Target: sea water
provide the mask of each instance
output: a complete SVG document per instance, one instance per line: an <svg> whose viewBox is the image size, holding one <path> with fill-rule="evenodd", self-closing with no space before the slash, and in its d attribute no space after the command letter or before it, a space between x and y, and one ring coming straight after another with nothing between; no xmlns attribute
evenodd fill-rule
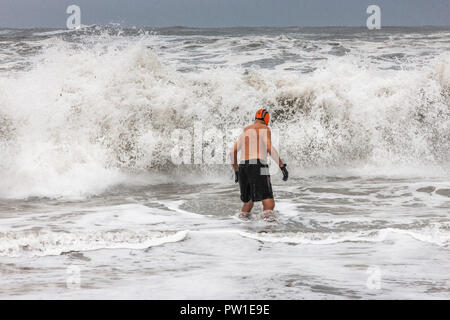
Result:
<svg viewBox="0 0 450 320"><path fill-rule="evenodd" d="M259 299L377 299L450 298L450 218L450 28L384 28L373 32L363 28L326 28L130 29L94 26L75 31L32 29L26 30L0 29L0 298L18 298ZM278 220L270 223L258 218L263 207L255 205L253 218L245 222L237 218L242 204L227 153L240 129L252 122L255 110L265 106L272 114L271 127L283 160L288 164L290 179L285 183L273 163L271 171ZM183 141L182 160L173 152ZM173 132L182 132L180 141Z"/></svg>

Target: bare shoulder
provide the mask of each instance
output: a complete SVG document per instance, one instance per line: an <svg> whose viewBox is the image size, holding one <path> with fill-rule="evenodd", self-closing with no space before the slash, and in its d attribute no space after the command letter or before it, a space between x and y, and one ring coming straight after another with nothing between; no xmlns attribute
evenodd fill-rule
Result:
<svg viewBox="0 0 450 320"><path fill-rule="evenodd" d="M260 130L264 130L262 131L269 133L269 135L271 131L269 127L265 125L261 125L256 129Z"/></svg>
<svg viewBox="0 0 450 320"><path fill-rule="evenodd" d="M251 129L255 129L255 128L254 124L252 124L247 126L246 126L243 131L245 132L246 131Z"/></svg>

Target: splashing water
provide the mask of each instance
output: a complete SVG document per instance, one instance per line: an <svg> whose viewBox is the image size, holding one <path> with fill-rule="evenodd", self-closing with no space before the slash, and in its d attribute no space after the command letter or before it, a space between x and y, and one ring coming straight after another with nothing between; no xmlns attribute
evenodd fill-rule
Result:
<svg viewBox="0 0 450 320"><path fill-rule="evenodd" d="M33 195L80 195L101 192L103 188L127 181L127 175L139 172L177 174L177 167L170 157L175 144L171 135L175 129L185 129L192 133L195 121L203 123L205 132L209 127L224 130L241 127L251 121L255 108L263 105L272 112L272 126L278 133L282 155L294 167L300 169L314 168L371 167L384 168L437 167L447 172L450 155L450 56L424 35L420 45L398 58L395 40L375 42L368 36L358 41L338 39L314 40L314 36L286 31L286 35L263 35L241 37L233 35L189 36L167 36L138 32L126 35L116 34L110 29L95 30L57 35L29 31L29 41L16 40L13 34L8 34L8 40L15 44L15 51L9 47L10 62L3 63L0 75L0 140L3 155L0 161L0 195L18 197ZM230 143L227 139L221 143L224 162ZM201 167L186 166L200 176L206 173ZM333 51L337 45L348 48L343 56ZM371 55L367 53L375 44L380 47ZM417 41L418 36L411 33L409 42ZM226 171L215 166L214 171L221 175Z"/></svg>

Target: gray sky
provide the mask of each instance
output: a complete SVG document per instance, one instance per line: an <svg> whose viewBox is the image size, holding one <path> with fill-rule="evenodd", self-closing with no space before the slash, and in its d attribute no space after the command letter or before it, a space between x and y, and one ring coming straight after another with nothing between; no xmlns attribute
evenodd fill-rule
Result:
<svg viewBox="0 0 450 320"><path fill-rule="evenodd" d="M66 9L68 5L73 4L79 5L81 9L81 23L86 25L99 24L119 23L125 26L183 26L206 27L241 26L364 26L367 18L366 9L370 4L380 5L381 11L381 26L416 26L427 25L446 26L450 25L450 0L289 0L0 0L0 27L18 28L41 27L52 27L61 28L65 27L67 18Z"/></svg>

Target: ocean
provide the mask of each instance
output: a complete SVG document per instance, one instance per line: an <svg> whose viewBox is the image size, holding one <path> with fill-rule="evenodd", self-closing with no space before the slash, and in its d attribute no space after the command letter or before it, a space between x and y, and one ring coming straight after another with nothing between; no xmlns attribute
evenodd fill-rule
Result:
<svg viewBox="0 0 450 320"><path fill-rule="evenodd" d="M50 29L0 29L0 299L424 299L450 299L450 27L384 28L377 30L348 27L305 28L132 28L92 26L73 31ZM228 152L241 129L253 121L256 110L264 106L271 114L272 136L291 177L285 183L274 163L270 164L278 220L269 223L260 218L262 207L257 203L251 221L238 219L241 203Z"/></svg>

